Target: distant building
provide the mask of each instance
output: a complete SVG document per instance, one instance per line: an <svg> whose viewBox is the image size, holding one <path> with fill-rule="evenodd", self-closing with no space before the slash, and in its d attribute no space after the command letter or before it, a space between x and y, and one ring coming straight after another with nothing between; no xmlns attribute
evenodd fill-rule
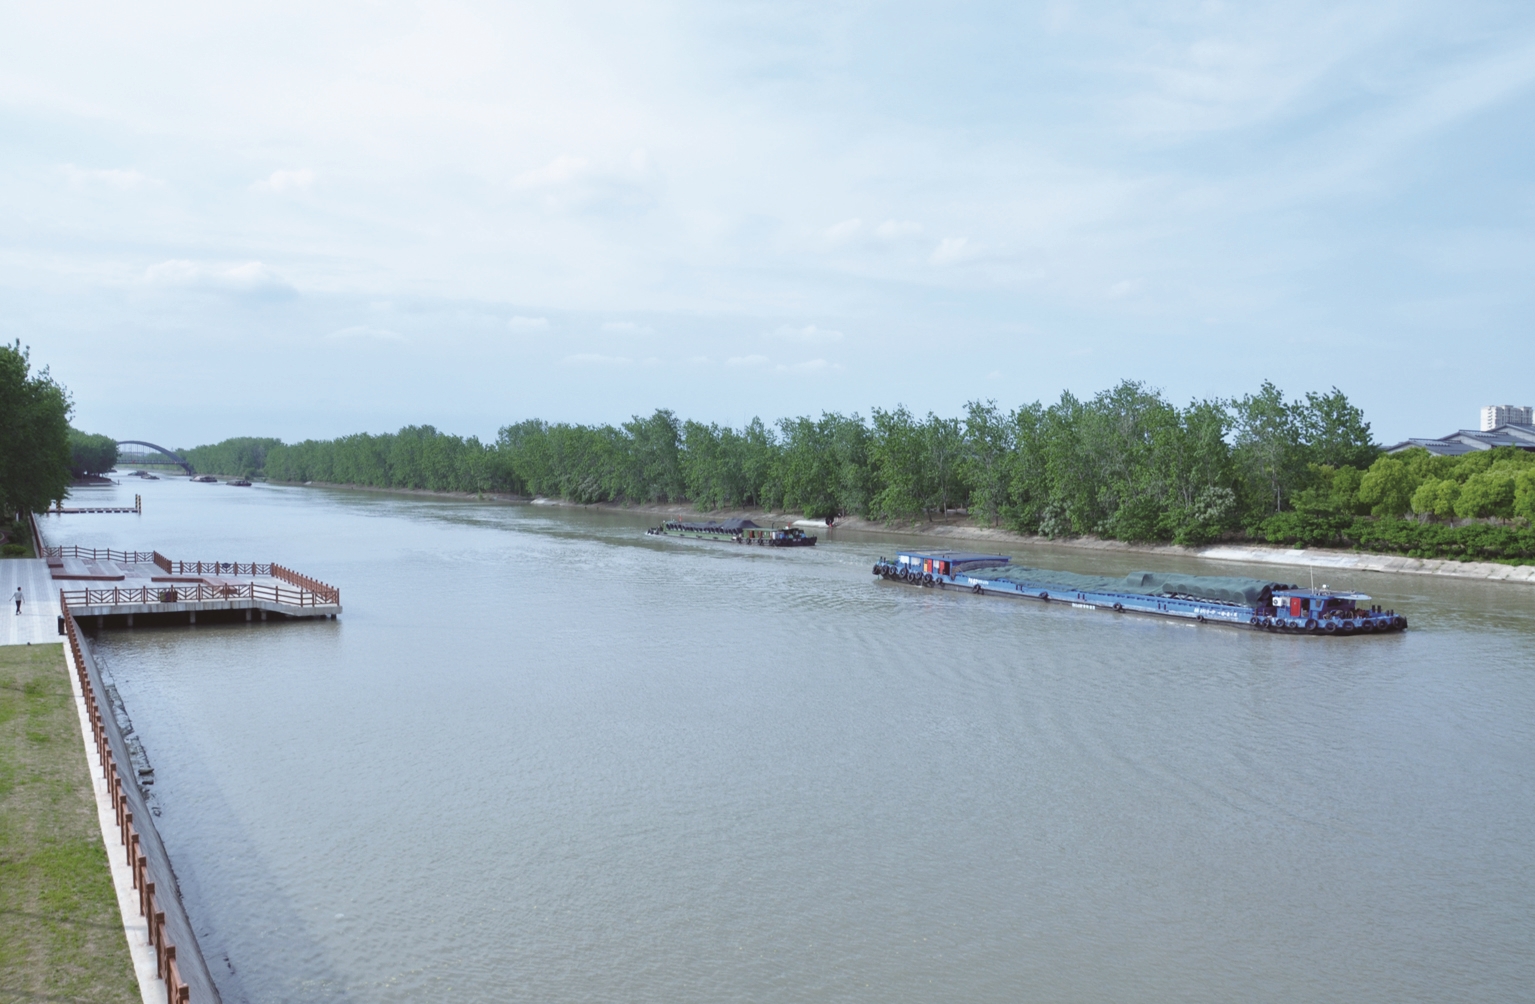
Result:
<svg viewBox="0 0 1535 1004"><path fill-rule="evenodd" d="M1481 431L1492 431L1504 425L1520 425L1527 426L1535 424L1535 409L1529 406L1491 405L1481 408Z"/></svg>
<svg viewBox="0 0 1535 1004"><path fill-rule="evenodd" d="M1530 407L1500 405L1481 408L1481 430L1463 429L1449 435L1435 439L1413 438L1387 448L1389 454L1419 447L1439 456L1458 456L1477 451L1508 446L1535 451L1535 410Z"/></svg>

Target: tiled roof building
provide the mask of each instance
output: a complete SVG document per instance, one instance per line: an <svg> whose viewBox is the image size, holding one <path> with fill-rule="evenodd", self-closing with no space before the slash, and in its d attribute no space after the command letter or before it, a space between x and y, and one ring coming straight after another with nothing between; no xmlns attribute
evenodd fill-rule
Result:
<svg viewBox="0 0 1535 1004"><path fill-rule="evenodd" d="M1395 453L1416 447L1426 448L1432 454L1443 456L1457 456L1498 447L1512 446L1527 450L1535 451L1535 424L1503 424L1487 431L1463 429L1449 435L1435 439L1412 438L1387 448L1387 453Z"/></svg>

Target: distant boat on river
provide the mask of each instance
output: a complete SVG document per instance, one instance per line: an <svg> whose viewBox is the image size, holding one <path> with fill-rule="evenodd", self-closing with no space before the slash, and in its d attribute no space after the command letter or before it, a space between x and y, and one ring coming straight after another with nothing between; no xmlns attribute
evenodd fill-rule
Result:
<svg viewBox="0 0 1535 1004"><path fill-rule="evenodd" d="M672 520L647 530L648 535L727 541L739 544L780 547L794 547L815 546L817 536L805 534L799 527L763 527L748 519L737 518L718 522L691 522Z"/></svg>

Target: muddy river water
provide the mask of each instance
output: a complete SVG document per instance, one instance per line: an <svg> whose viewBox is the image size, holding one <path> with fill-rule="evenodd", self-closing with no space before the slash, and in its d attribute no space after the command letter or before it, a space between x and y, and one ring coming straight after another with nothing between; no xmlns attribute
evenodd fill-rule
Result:
<svg viewBox="0 0 1535 1004"><path fill-rule="evenodd" d="M1344 639L1273 635L881 583L869 567L901 539L835 532L817 548L785 551L645 537L645 515L262 485L252 488L129 479L90 500L145 496L145 514L48 517L48 542L153 549L184 560L278 561L342 588L339 621L109 630L98 643L153 766L160 827L225 1001L476 1002L1528 1001L1535 958L1535 588L1360 572L1328 584L1361 589L1412 619L1403 635ZM1142 567L1295 578L1307 572L1019 545L1025 563L1117 575Z"/></svg>

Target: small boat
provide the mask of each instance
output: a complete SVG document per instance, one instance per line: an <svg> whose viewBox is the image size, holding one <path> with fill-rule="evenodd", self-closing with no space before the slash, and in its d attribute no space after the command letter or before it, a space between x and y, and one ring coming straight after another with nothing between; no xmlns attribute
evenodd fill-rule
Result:
<svg viewBox="0 0 1535 1004"><path fill-rule="evenodd" d="M881 558L873 565L873 575L918 587L958 588L978 593L1067 602L1076 608L1124 613L1141 613L1276 632L1321 635L1383 634L1407 629L1407 618L1369 603L1368 594L1237 577L1137 572L1118 578L1011 566L1008 556L936 551L932 552L898 552L894 561Z"/></svg>
<svg viewBox="0 0 1535 1004"><path fill-rule="evenodd" d="M253 486L251 481L241 478L226 482L226 484L233 486L248 487Z"/></svg>
<svg viewBox="0 0 1535 1004"><path fill-rule="evenodd" d="M649 535L727 541L739 544L780 547L815 546L817 536L805 534L799 527L763 527L751 520L738 518L723 521L706 523L671 520L645 531Z"/></svg>
<svg viewBox="0 0 1535 1004"><path fill-rule="evenodd" d="M217 483L217 479L209 475L199 475L197 476L193 476L190 480L195 483L205 483L212 484Z"/></svg>

